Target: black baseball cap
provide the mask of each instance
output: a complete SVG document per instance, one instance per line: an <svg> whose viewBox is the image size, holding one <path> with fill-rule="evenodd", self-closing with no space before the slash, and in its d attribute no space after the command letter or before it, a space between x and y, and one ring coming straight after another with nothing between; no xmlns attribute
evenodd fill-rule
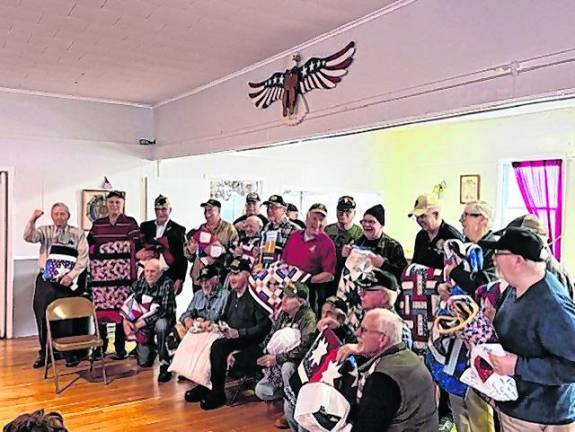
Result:
<svg viewBox="0 0 575 432"><path fill-rule="evenodd" d="M221 202L215 199L211 198L205 202L201 204L201 207L205 207L209 205L220 208L221 209Z"/></svg>
<svg viewBox="0 0 575 432"><path fill-rule="evenodd" d="M198 280L202 280L209 279L215 276L219 276L219 272L216 266L212 265L212 266L203 267L200 271L198 278Z"/></svg>
<svg viewBox="0 0 575 432"><path fill-rule="evenodd" d="M326 304L327 303L328 303L332 304L335 308L337 313L344 316L347 316L348 308L346 302L342 299L336 296L330 296L325 299Z"/></svg>
<svg viewBox="0 0 575 432"><path fill-rule="evenodd" d="M246 195L246 203L256 202L260 202L261 200L257 192L251 192Z"/></svg>
<svg viewBox="0 0 575 432"><path fill-rule="evenodd" d="M547 237L547 230L544 225L542 221L535 216L531 214L527 214L518 217L514 219L504 228L493 233L501 236L507 228L514 227L524 228L536 233L537 234L544 237Z"/></svg>
<svg viewBox="0 0 575 432"><path fill-rule="evenodd" d="M343 196L339 198L337 205L337 210L341 210L342 211L356 208L356 203L353 197L349 196Z"/></svg>
<svg viewBox="0 0 575 432"><path fill-rule="evenodd" d="M125 199L125 192L116 190L112 191L111 191L106 195L106 199L107 199L115 197L123 199Z"/></svg>
<svg viewBox="0 0 575 432"><path fill-rule="evenodd" d="M250 272L251 268L249 261L245 259L237 258L233 260L229 266L229 269L230 273L239 273L242 271L246 271Z"/></svg>
<svg viewBox="0 0 575 432"><path fill-rule="evenodd" d="M262 204L267 205L280 205L286 207L287 205L281 195L272 195Z"/></svg>
<svg viewBox="0 0 575 432"><path fill-rule="evenodd" d="M296 212L300 211L296 208L298 207L291 203L287 203L287 211L290 212Z"/></svg>
<svg viewBox="0 0 575 432"><path fill-rule="evenodd" d="M372 291L385 288L395 292L399 292L399 285L396 278L390 273L386 271L374 268L371 271L363 273L360 276L356 281L356 285L360 288Z"/></svg>
<svg viewBox="0 0 575 432"><path fill-rule="evenodd" d="M324 204L318 203L316 203L311 206L310 205L309 212L312 213L320 213L324 215L325 216L327 216L327 208Z"/></svg>
<svg viewBox="0 0 575 432"><path fill-rule="evenodd" d="M504 250L508 250L513 254L521 256L526 259L531 261L540 262L544 261L548 257L548 253L544 243L540 236L526 228L508 227L498 241L479 241L478 245L485 249Z"/></svg>

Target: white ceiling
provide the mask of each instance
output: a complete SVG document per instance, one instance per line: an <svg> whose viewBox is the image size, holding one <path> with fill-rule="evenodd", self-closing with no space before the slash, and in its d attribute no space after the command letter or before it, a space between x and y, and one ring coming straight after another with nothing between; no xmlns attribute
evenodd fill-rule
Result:
<svg viewBox="0 0 575 432"><path fill-rule="evenodd" d="M396 0L0 0L0 87L153 105L188 92L295 46L393 3Z"/></svg>

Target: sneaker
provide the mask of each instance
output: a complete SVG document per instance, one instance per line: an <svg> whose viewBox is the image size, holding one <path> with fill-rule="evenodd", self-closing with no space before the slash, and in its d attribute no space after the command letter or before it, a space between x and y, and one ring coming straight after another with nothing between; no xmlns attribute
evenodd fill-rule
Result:
<svg viewBox="0 0 575 432"><path fill-rule="evenodd" d="M204 410L211 410L216 409L226 404L226 400L225 393L215 393L211 390L204 399L200 403L200 408Z"/></svg>
<svg viewBox="0 0 575 432"><path fill-rule="evenodd" d="M168 371L169 365L167 364L162 364L161 366L160 364L160 369L157 380L161 383L170 381L172 378L172 373Z"/></svg>
<svg viewBox="0 0 575 432"><path fill-rule="evenodd" d="M210 391L208 388L201 385L197 385L197 386L185 392L185 400L188 402L200 402Z"/></svg>

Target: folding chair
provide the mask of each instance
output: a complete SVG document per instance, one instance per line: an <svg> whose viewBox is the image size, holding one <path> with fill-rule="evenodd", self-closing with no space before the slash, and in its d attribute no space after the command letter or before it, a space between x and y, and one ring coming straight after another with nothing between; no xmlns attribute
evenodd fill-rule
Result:
<svg viewBox="0 0 575 432"><path fill-rule="evenodd" d="M62 352L66 352L85 349L91 349L93 350L90 356L90 376L92 376L94 367L95 353L99 351L101 355L103 382L107 385L106 367L103 350L97 350L103 346L103 342L100 337L95 309L91 301L82 297L71 297L54 300L48 307L46 311L47 337L46 349L49 353L54 370L55 390L57 395L73 384L81 376L79 375L64 387L60 389L59 382L59 377L54 354L54 349ZM51 332L51 323L63 320L75 319L77 318L91 318L91 324L88 328L88 334L53 338ZM50 362L46 362L44 373L44 379L48 378L48 370ZM94 334L90 334L90 327L94 328Z"/></svg>

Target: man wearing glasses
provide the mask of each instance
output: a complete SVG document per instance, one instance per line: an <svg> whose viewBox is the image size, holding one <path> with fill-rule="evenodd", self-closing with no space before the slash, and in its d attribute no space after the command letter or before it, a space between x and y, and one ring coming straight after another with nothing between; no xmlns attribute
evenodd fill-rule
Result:
<svg viewBox="0 0 575 432"><path fill-rule="evenodd" d="M180 294L187 270L187 261L184 255L184 242L186 229L169 218L173 209L168 198L160 194L154 201L155 220L143 222L140 226L140 231L143 237L144 247L136 253L136 257L143 262L154 257L164 261L168 269L164 274L172 280L175 293Z"/></svg>
<svg viewBox="0 0 575 432"><path fill-rule="evenodd" d="M402 325L399 317L391 311L383 309L374 309L366 313L356 333L358 339L355 354L359 356L358 361L364 363L359 367L358 406L353 423L353 432L383 431L404 431L435 432L439 429L434 392L434 385L430 374L419 357L408 349L402 341ZM338 351L337 358L340 362L349 355L344 346Z"/></svg>
<svg viewBox="0 0 575 432"><path fill-rule="evenodd" d="M421 229L416 236L412 263L420 264L432 268L443 269L444 265L444 256L443 245L446 239L457 239L462 241L463 237L457 229L444 221L441 215L441 209L439 201L432 195L423 194L417 197L413 210L408 215L409 218L414 217Z"/></svg>
<svg viewBox="0 0 575 432"><path fill-rule="evenodd" d="M545 261L550 252L538 235L524 228L511 227L507 229L498 241L487 241L478 243L484 248L495 250L495 264L500 275L509 285L500 298L493 324L505 352L504 356L489 356L496 374L513 376L517 384L518 398L514 401L495 403L503 432L558 431L575 431L575 346L572 341L575 334L575 307L567 292L554 275L547 271Z"/></svg>
<svg viewBox="0 0 575 432"><path fill-rule="evenodd" d="M495 241L496 239L494 234L491 230L494 212L492 207L484 201L474 201L466 204L460 218L466 242L477 243L481 241ZM457 285L470 295L474 296L476 289L480 286L496 280L495 268L493 260L493 250L489 249L483 248L483 269L476 272L469 272L465 270L459 265L451 264L445 267L445 277L453 279ZM448 297L451 289L449 282L438 285L438 293L444 299Z"/></svg>

